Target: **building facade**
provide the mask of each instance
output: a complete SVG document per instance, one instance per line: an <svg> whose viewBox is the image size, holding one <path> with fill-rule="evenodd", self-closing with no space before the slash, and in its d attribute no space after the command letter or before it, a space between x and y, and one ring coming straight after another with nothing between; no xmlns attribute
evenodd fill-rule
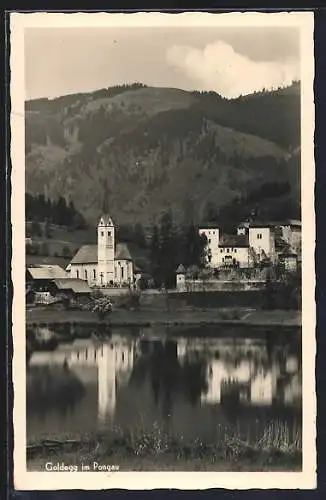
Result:
<svg viewBox="0 0 326 500"><path fill-rule="evenodd" d="M276 263L277 257L275 246L275 230L273 226L268 224L253 224L245 223L238 226L236 235L223 235L220 228L215 224L204 224L199 227L199 234L205 236L207 240L206 253L206 262L209 267L214 268L228 267L233 266L243 268L249 268L260 262L269 259L272 263Z"/></svg>
<svg viewBox="0 0 326 500"><path fill-rule="evenodd" d="M79 249L67 268L71 277L83 279L91 286L102 286L126 285L131 284L134 280L134 264L128 246L124 243L118 243L116 240L116 229L111 217L107 214L103 214L100 219L97 228L97 245L85 245Z"/></svg>
<svg viewBox="0 0 326 500"><path fill-rule="evenodd" d="M208 265L213 268L218 267L219 263L219 246L220 232L220 228L214 224L208 223L199 227L199 235L206 237L207 241L206 254L206 260Z"/></svg>

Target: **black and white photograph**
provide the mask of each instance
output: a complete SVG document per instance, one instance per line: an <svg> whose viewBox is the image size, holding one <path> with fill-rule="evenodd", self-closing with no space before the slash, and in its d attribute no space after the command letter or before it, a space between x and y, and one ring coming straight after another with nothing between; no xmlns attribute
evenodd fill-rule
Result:
<svg viewBox="0 0 326 500"><path fill-rule="evenodd" d="M313 14L297 13L166 14L162 13L113 14L11 13L11 128L13 259L12 264L13 300L14 470L16 489L77 489L177 487L181 489L219 487L232 488L315 488L315 394L314 207Z"/></svg>

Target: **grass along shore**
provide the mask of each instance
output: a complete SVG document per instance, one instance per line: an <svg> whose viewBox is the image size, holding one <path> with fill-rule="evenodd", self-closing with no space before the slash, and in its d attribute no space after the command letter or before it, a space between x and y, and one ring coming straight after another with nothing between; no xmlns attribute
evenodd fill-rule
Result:
<svg viewBox="0 0 326 500"><path fill-rule="evenodd" d="M266 428L262 436L252 442L240 436L239 432L224 428L218 427L215 442L207 442L198 438L193 441L187 440L182 436L171 436L155 423L152 429L148 431L140 428L132 431L125 431L118 427L104 434L66 436L29 439L27 449L27 470L45 471L45 464L49 462L77 466L81 471L81 464L89 465L91 471L103 472L100 466L105 464L118 465L120 470L171 470L246 471L283 470L300 471L302 466L302 448L301 431L297 430L290 433L287 425L281 422L273 421Z"/></svg>
<svg viewBox="0 0 326 500"><path fill-rule="evenodd" d="M28 326L38 326L42 324L46 325L60 323L105 324L113 327L118 326L143 326L141 327L160 325L172 326L175 325L217 325L221 324L257 326L260 327L264 326L301 327L301 311L279 310L256 310L245 308L227 308L200 310L170 310L170 311L147 309L135 310L116 310L106 316L105 320L99 320L96 314L88 311L71 310L65 311L60 311L45 307L36 307L26 310L26 322Z"/></svg>

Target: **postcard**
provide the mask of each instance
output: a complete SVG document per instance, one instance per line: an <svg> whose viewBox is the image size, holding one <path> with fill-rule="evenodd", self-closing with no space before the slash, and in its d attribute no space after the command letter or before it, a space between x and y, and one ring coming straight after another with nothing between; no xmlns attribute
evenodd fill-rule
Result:
<svg viewBox="0 0 326 500"><path fill-rule="evenodd" d="M316 485L315 317L314 110L314 71L313 12L171 13L160 12L116 13L15 12L10 14L10 55L12 230L14 442L14 482L16 490L101 489L252 489L314 489Z"/></svg>

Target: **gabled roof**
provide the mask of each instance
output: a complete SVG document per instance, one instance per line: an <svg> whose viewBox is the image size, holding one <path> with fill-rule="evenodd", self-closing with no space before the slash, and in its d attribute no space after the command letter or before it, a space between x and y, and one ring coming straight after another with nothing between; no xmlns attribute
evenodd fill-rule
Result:
<svg viewBox="0 0 326 500"><path fill-rule="evenodd" d="M112 226L114 225L112 220L109 214L104 214L100 217L98 225L103 226Z"/></svg>
<svg viewBox="0 0 326 500"><path fill-rule="evenodd" d="M243 235L223 235L219 243L219 247L226 248L226 247L237 248L248 248L249 246L249 241L247 236Z"/></svg>
<svg viewBox="0 0 326 500"><path fill-rule="evenodd" d="M69 264L97 264L98 262L97 245L83 245L78 251ZM132 258L128 247L126 243L117 243L115 251L115 260L132 260Z"/></svg>
<svg viewBox="0 0 326 500"><path fill-rule="evenodd" d="M33 280L34 279L46 279L44 280L53 279L61 279L68 278L68 275L65 270L58 265L46 265L42 264L44 265L30 266L27 269Z"/></svg>
<svg viewBox="0 0 326 500"><path fill-rule="evenodd" d="M185 273L186 271L185 266L184 268L183 264L180 264L177 269L176 272L176 273L181 274Z"/></svg>
<svg viewBox="0 0 326 500"><path fill-rule="evenodd" d="M76 293L91 293L91 290L86 281L79 279L71 278L68 278L64 279L58 279L54 280L54 282L59 290L66 290L68 289L71 290Z"/></svg>

